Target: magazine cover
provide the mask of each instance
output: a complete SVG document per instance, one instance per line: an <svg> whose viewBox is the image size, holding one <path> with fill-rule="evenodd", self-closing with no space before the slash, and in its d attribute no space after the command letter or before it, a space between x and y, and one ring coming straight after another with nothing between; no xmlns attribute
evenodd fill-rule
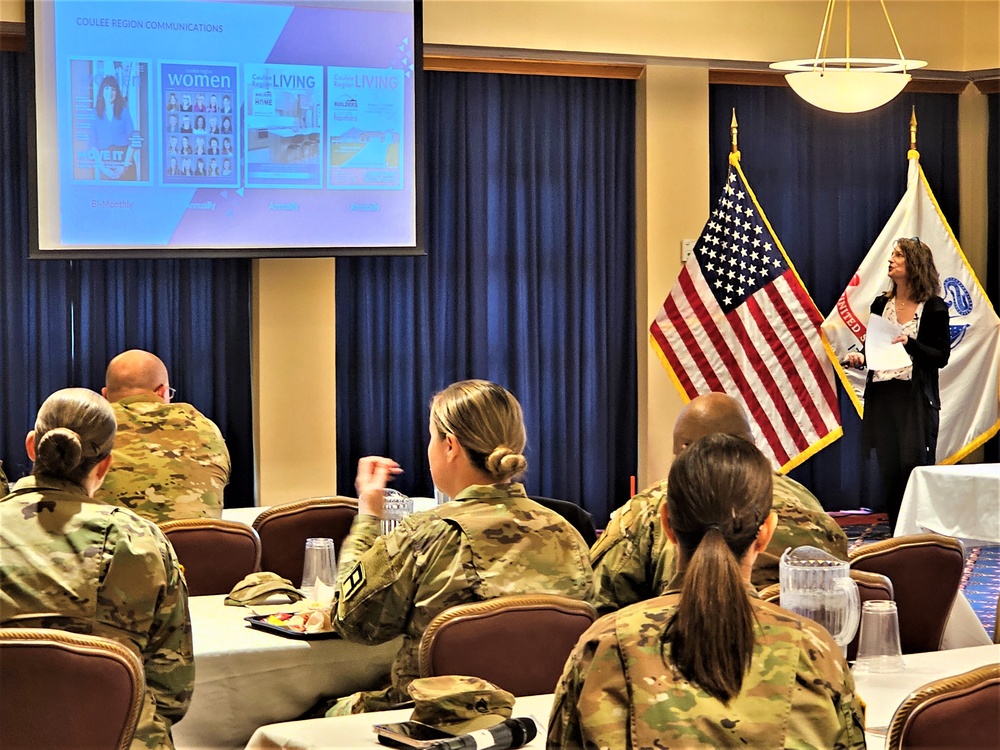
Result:
<svg viewBox="0 0 1000 750"><path fill-rule="evenodd" d="M149 83L149 61L101 58L70 59L74 162L74 179L81 181L107 181L145 183L150 182L150 166L148 157Z"/></svg>
<svg viewBox="0 0 1000 750"><path fill-rule="evenodd" d="M318 66L262 64L249 64L245 66L246 95L246 136L247 186L322 188L320 148L323 141L323 68Z"/></svg>
<svg viewBox="0 0 1000 750"><path fill-rule="evenodd" d="M403 177L400 154L402 133L404 125L404 90L403 71L393 69L345 68L330 68L328 72L329 90L330 153L328 186L335 189L403 189Z"/></svg>
<svg viewBox="0 0 1000 750"><path fill-rule="evenodd" d="M161 182L165 185L192 187L236 187L240 171L240 154L237 95L238 91L238 67L231 65L171 62L160 64L160 98L157 116L163 135L161 139Z"/></svg>

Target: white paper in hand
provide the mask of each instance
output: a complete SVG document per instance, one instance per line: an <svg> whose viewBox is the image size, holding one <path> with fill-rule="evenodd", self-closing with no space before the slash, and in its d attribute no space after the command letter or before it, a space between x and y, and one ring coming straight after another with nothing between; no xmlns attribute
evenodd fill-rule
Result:
<svg viewBox="0 0 1000 750"><path fill-rule="evenodd" d="M892 344L892 340L902 334L902 326L888 321L883 317L878 315L872 315L869 319L867 333L865 340L865 349L866 363L869 370L891 370L911 366L912 362L902 343Z"/></svg>

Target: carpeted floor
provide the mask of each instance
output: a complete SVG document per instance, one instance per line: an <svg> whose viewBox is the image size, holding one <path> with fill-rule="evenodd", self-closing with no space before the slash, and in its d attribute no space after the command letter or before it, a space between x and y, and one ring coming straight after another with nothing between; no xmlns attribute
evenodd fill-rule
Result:
<svg viewBox="0 0 1000 750"><path fill-rule="evenodd" d="M1000 594L1000 547L972 547L966 549L966 563L961 588L989 634L993 635L996 621L997 603ZM849 538L849 551L865 544L889 538L890 530L885 518L884 514L834 514Z"/></svg>

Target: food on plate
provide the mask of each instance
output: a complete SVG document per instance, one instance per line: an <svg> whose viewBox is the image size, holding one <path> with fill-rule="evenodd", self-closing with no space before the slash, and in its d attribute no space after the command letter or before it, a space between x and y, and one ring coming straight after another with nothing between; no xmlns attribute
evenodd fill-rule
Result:
<svg viewBox="0 0 1000 750"><path fill-rule="evenodd" d="M304 609L297 612L285 612L272 614L264 620L267 624L285 628L295 632L304 633L316 633L331 632L333 629L329 609Z"/></svg>

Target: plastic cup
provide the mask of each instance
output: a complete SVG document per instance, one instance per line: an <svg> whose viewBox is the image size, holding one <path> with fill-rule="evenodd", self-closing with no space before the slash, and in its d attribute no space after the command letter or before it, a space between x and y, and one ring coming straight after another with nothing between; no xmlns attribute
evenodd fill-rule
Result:
<svg viewBox="0 0 1000 750"><path fill-rule="evenodd" d="M894 601L875 600L864 603L862 609L859 644L854 668L855 672L878 674L896 673L904 671L905 665L901 652L897 606Z"/></svg>
<svg viewBox="0 0 1000 750"><path fill-rule="evenodd" d="M331 538L310 538L306 540L302 582L300 587L303 594L310 600L316 600L315 592L319 588L318 583L323 583L323 590L335 588L337 572L334 542Z"/></svg>

